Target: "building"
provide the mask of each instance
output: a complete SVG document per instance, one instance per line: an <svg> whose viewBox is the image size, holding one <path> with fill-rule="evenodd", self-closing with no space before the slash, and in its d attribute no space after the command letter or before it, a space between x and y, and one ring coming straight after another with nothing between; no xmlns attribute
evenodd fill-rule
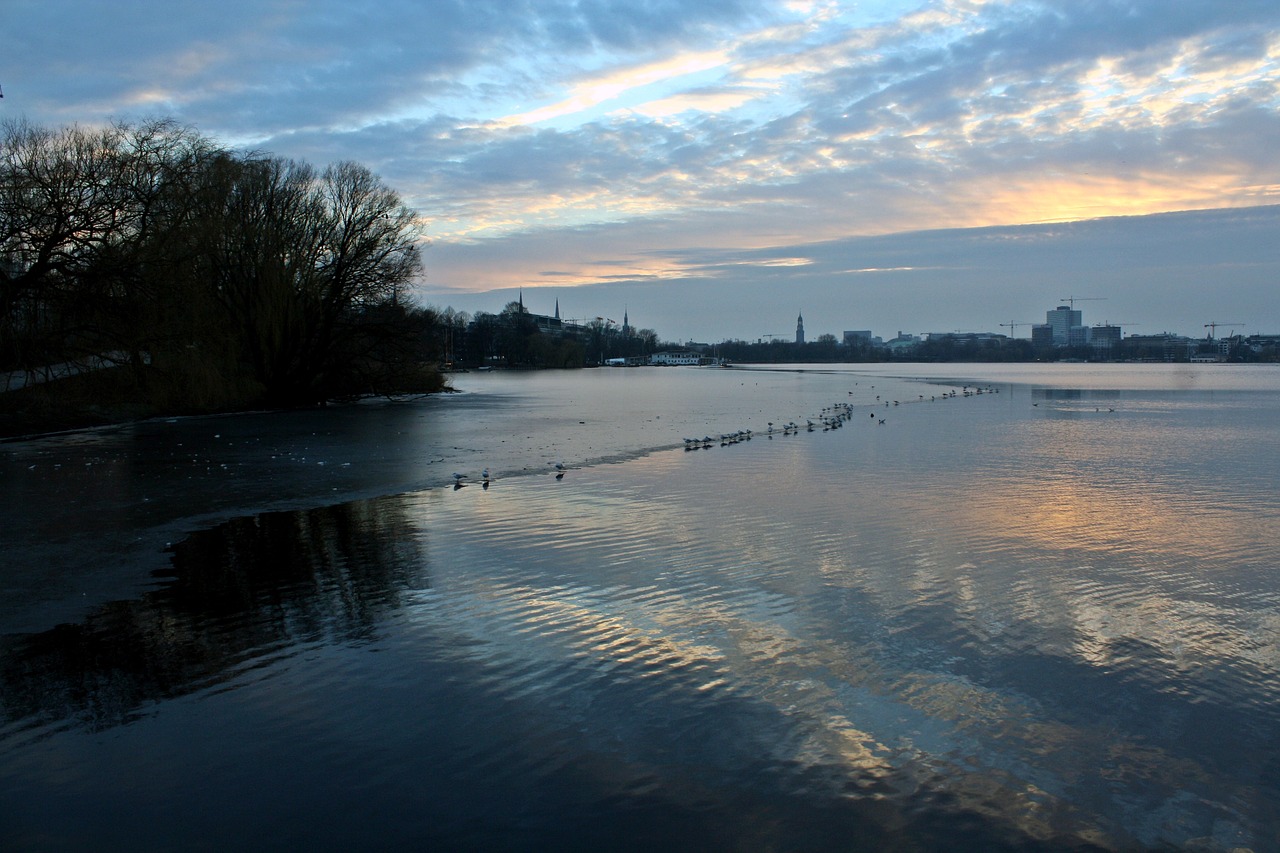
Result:
<svg viewBox="0 0 1280 853"><path fill-rule="evenodd" d="M521 288L518 297L518 312L520 316L530 321L543 333L560 333L563 329L563 325L559 315L558 298L555 304L555 316L535 314L529 311L525 306L523 300L523 293Z"/></svg>
<svg viewBox="0 0 1280 853"><path fill-rule="evenodd" d="M873 344L873 335L871 330L845 330L843 333L843 344L850 347L863 346L869 346Z"/></svg>
<svg viewBox="0 0 1280 853"><path fill-rule="evenodd" d="M1071 345L1073 329L1082 327L1082 312L1069 306L1061 305L1046 313L1046 323L1052 331L1053 346L1061 347ZM1087 336L1087 332L1081 334Z"/></svg>
<svg viewBox="0 0 1280 853"><path fill-rule="evenodd" d="M795 340L796 344L805 344L805 337L802 314L799 314L797 320L797 326Z"/></svg>
<svg viewBox="0 0 1280 853"><path fill-rule="evenodd" d="M1083 325L1071 326L1068 332L1067 346L1072 347L1081 347L1088 346L1091 341L1091 328Z"/></svg>
<svg viewBox="0 0 1280 853"><path fill-rule="evenodd" d="M687 351L665 351L652 354L648 363L657 366L695 366L712 363L714 360L697 352Z"/></svg>
<svg viewBox="0 0 1280 853"><path fill-rule="evenodd" d="M896 337L890 340L885 344L892 353L899 354L912 351L922 343L922 338L918 336L903 332L899 330ZM846 343L850 333L846 331ZM870 333L867 331L868 340L870 342Z"/></svg>
<svg viewBox="0 0 1280 853"><path fill-rule="evenodd" d="M1199 342L1180 335L1166 332L1152 335L1130 335L1125 342L1126 356L1141 361L1163 361L1167 362L1189 360L1191 356L1197 354Z"/></svg>
<svg viewBox="0 0 1280 853"><path fill-rule="evenodd" d="M1122 327L1107 324L1092 327L1089 344L1092 349L1101 357L1109 357L1119 350L1122 337Z"/></svg>

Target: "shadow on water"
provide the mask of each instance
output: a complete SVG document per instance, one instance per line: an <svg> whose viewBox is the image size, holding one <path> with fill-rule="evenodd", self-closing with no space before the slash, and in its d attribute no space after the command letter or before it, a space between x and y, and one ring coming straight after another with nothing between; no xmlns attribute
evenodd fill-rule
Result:
<svg viewBox="0 0 1280 853"><path fill-rule="evenodd" d="M195 534L172 547L171 568L153 573L163 583L137 600L105 603L77 624L62 624L48 631L0 639L0 709L6 722L57 729L83 727L95 732L136 720L148 705L228 682L243 672L313 643L356 644L371 640L385 614L400 606L404 591L429 587L427 565L401 506L392 499L354 502L299 512L275 512L240 518Z"/></svg>

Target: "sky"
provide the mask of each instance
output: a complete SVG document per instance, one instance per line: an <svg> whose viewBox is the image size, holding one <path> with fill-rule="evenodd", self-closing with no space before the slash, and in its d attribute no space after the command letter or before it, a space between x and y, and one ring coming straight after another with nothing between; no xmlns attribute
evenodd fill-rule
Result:
<svg viewBox="0 0 1280 853"><path fill-rule="evenodd" d="M983 330L1027 337L1048 310L1070 301L1091 324L1120 323L1128 334L1177 333L1203 337L1208 323L1247 333L1280 333L1280 4L1272 0L573 0L135 0L5 0L0 7L0 118L51 127L171 117L226 145L324 165L350 159L372 168L420 214L428 237L417 295L425 305L494 312L521 293L527 309L571 319L624 319L671 341L791 337L802 314L807 338L869 328L876 336Z"/></svg>

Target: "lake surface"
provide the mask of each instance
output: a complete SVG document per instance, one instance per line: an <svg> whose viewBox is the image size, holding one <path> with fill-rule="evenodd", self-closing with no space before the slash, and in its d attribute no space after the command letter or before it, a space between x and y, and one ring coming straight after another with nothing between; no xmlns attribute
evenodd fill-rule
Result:
<svg viewBox="0 0 1280 853"><path fill-rule="evenodd" d="M795 369L644 369L457 376L460 395L318 412L167 421L0 444L4 560L0 586L0 849L568 849L989 850L1280 849L1280 369L1209 365L878 365Z"/></svg>

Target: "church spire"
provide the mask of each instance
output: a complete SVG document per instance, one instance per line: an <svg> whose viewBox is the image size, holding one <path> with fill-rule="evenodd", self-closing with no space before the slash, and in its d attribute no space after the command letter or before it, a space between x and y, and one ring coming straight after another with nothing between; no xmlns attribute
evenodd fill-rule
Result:
<svg viewBox="0 0 1280 853"><path fill-rule="evenodd" d="M805 344L805 337L802 313L798 315L795 342L798 344Z"/></svg>

